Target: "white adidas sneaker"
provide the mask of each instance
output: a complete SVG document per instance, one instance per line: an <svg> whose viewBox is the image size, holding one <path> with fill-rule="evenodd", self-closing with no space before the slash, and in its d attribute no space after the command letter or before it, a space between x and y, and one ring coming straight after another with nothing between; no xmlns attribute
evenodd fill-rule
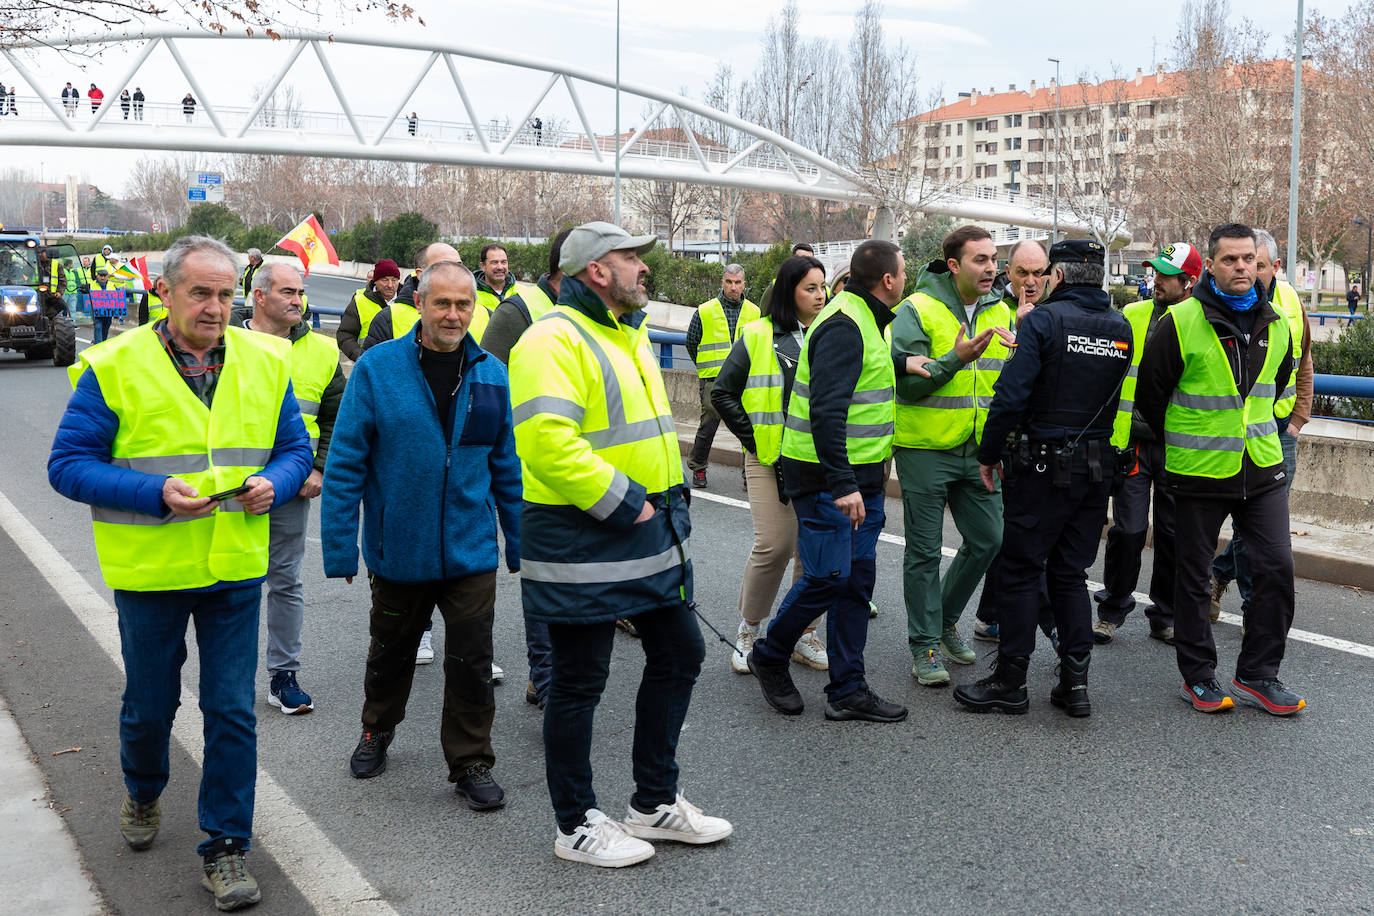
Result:
<svg viewBox="0 0 1374 916"><path fill-rule="evenodd" d="M647 840L666 840L699 845L714 843L724 839L732 834L733 826L723 818L708 816L678 793L674 804L660 804L653 813L646 814L629 807L625 820L625 828L631 835Z"/></svg>
<svg viewBox="0 0 1374 916"><path fill-rule="evenodd" d="M623 825L611 819L599 810L594 808L587 811L584 822L570 834L564 833L560 828L556 830L555 855L563 859L601 867L616 868L636 864L652 857L655 851L652 845L629 834Z"/></svg>

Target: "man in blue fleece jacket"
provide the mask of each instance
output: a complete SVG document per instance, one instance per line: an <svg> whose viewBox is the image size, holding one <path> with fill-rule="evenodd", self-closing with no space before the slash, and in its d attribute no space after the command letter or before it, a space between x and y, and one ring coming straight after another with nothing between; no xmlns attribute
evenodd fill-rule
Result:
<svg viewBox="0 0 1374 916"><path fill-rule="evenodd" d="M234 254L218 240L188 235L167 250L157 292L169 315L82 352L75 392L59 425L49 462L49 480L58 493L91 506L95 542L103 576L114 592L126 678L120 717L120 758L128 793L120 813L121 834L135 851L150 847L160 824L159 797L169 778L168 740L180 698L187 620L193 616L200 661L200 706L205 718L205 743L199 807L204 881L222 911L252 905L262 897L243 861L251 836L256 768L254 697L261 584L268 568L269 513L294 497L310 472L312 452L290 381L290 352L285 341L227 326L236 285Z"/></svg>
<svg viewBox="0 0 1374 916"><path fill-rule="evenodd" d="M412 332L367 350L354 368L338 414L325 473L321 525L326 576L352 579L358 572L359 503L364 505L362 554L369 571L372 602L361 738L349 764L355 778L371 778L384 772L395 727L403 720L413 678L415 653L436 604L445 619L445 690L440 737L452 783L474 811L500 808L505 795L490 774L495 760L490 738L495 709L491 675L495 587L498 562L497 515L506 538L507 568L518 572L521 473L514 442L506 370L466 334L477 296L472 272L455 260L428 264L415 293L420 319Z"/></svg>

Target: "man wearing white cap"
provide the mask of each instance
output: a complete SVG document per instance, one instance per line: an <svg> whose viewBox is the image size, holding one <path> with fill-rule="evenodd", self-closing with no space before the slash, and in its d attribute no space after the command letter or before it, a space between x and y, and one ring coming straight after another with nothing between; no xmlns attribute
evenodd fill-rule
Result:
<svg viewBox="0 0 1374 916"><path fill-rule="evenodd" d="M546 774L557 823L554 852L559 858L605 867L629 866L653 856L652 839L707 845L731 834L730 822L705 815L678 792L677 743L704 655L704 643L692 609L692 569L688 543L690 524L676 430L661 374L648 341L645 317L647 268L639 258L657 243L654 236L633 236L611 223L593 222L575 228L563 242L559 265L563 273L557 305L529 327L510 352L509 376L517 452L522 460L524 491L520 561L524 612L528 621L548 624L553 669L544 718ZM622 822L600 811L592 785L591 752L593 716L607 681L618 617L634 621L646 657L636 704L632 754L635 789Z"/></svg>
<svg viewBox="0 0 1374 916"><path fill-rule="evenodd" d="M1136 603L1132 595L1137 583L1150 520L1151 490L1154 498L1154 560L1149 593L1151 603L1145 608L1152 637L1171 644L1173 636L1174 544L1174 500L1171 492L1159 485L1164 467L1164 443L1156 437L1144 419L1133 409L1136 376L1143 352L1169 307L1190 297L1193 285L1203 269L1202 257L1193 245L1182 242L1167 245L1156 257L1143 263L1155 271L1154 298L1128 305L1122 312L1131 324L1133 339L1133 362L1123 385L1111 443L1132 453L1130 468L1118 479L1113 501L1113 526L1109 529L1104 562L1104 587L1093 595L1099 606L1092 636L1097 644L1110 643Z"/></svg>

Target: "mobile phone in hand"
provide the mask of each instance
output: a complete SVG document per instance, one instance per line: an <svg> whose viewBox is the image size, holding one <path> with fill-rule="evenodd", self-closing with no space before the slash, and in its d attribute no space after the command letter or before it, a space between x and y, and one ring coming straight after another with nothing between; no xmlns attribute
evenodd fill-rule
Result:
<svg viewBox="0 0 1374 916"><path fill-rule="evenodd" d="M210 495L209 499L216 502L221 502L247 492L251 487L245 484L238 487L218 493Z"/></svg>

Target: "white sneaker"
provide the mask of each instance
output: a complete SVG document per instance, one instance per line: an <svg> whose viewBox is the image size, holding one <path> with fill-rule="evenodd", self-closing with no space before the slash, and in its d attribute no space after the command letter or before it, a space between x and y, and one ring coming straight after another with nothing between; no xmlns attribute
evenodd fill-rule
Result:
<svg viewBox="0 0 1374 916"><path fill-rule="evenodd" d="M747 657L759 635L759 625L750 625L741 620L737 633L735 647L730 660L732 669L738 674L750 674L747 662Z"/></svg>
<svg viewBox="0 0 1374 916"><path fill-rule="evenodd" d="M654 813L644 814L629 806L624 826L631 835L644 839L658 839L694 844L708 844L720 841L731 835L733 831L732 824L723 818L708 816L689 802L679 792L674 803L658 805Z"/></svg>
<svg viewBox="0 0 1374 916"><path fill-rule="evenodd" d="M422 636L416 655L416 665L426 665L431 664L434 660L435 655L432 643L432 635L430 631L425 631Z"/></svg>
<svg viewBox="0 0 1374 916"><path fill-rule="evenodd" d="M828 670L828 655L825 647L820 641L815 631L803 634L796 644L791 657L794 661L818 670Z"/></svg>
<svg viewBox="0 0 1374 916"><path fill-rule="evenodd" d="M493 663L491 667L491 678L494 683L499 683L503 681L504 677L504 672L502 668Z"/></svg>
<svg viewBox="0 0 1374 916"><path fill-rule="evenodd" d="M603 867L616 868L636 864L653 856L655 851L652 845L629 834L625 826L609 818L599 810L594 808L587 811L584 822L570 834L565 834L560 828L556 830L555 856L563 859Z"/></svg>

